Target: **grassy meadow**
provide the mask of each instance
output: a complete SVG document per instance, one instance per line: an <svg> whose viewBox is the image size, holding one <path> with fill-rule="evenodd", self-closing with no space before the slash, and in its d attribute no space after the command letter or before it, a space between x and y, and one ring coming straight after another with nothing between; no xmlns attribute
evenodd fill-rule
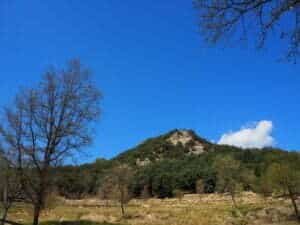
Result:
<svg viewBox="0 0 300 225"><path fill-rule="evenodd" d="M294 225L298 224L293 216L293 212L289 200L281 199L264 198L249 192L244 192L238 199L239 210L232 208L232 203L229 196L216 194L196 195L186 195L180 199L165 199L131 200L126 209L126 216L122 217L119 205L113 202L103 201L93 198L81 200L68 200L57 198L49 203L48 209L44 210L41 217L41 225L141 225L253 225L265 225L269 224L284 225ZM24 224L30 224L32 212L29 206L23 205L17 205L10 211L9 218Z"/></svg>

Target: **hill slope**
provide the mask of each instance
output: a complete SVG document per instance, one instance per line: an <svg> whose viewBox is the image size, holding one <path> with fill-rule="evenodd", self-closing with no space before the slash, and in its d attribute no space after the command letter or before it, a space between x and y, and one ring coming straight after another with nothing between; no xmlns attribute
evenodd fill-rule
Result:
<svg viewBox="0 0 300 225"><path fill-rule="evenodd" d="M213 151L213 144L202 138L197 135L194 131L190 130L179 130L175 129L163 135L156 137L148 139L142 143L135 147L122 153L113 159L122 162L124 162L136 165L144 165L157 161L164 159L179 159L184 157L188 155L200 155L209 151Z"/></svg>
<svg viewBox="0 0 300 225"><path fill-rule="evenodd" d="M219 145L210 142L200 137L194 132L190 130L174 130L162 135L148 139L142 143L131 149L122 153L111 160L99 159L92 163L79 166L64 166L57 169L56 186L59 193L63 196L71 198L80 198L86 195L95 195L98 191L103 178L110 173L111 169L120 163L130 164L135 174L130 186L132 196L139 197L146 191L150 196L165 197L172 197L177 189L188 193L192 193L196 192L197 182L201 181L205 193L211 193L216 191L216 172L214 168L214 164L218 158L229 157L237 161L244 170L250 172L246 177L255 179L254 186L259 185L259 180L266 171L269 166L273 163L283 162L288 164L292 163L298 165L297 170L300 169L300 154L297 152L289 152L278 149L271 148L259 149L243 149L231 146ZM245 183L245 187L249 189L249 183Z"/></svg>

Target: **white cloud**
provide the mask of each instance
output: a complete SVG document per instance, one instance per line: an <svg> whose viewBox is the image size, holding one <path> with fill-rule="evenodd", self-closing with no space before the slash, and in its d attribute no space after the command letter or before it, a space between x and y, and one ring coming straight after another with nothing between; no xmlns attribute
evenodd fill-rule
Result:
<svg viewBox="0 0 300 225"><path fill-rule="evenodd" d="M222 144L236 146L244 148L261 148L271 146L273 145L275 141L273 137L271 135L273 127L273 125L272 121L263 120L254 124L254 126L249 127L242 127L239 131L226 133L222 135L219 141L218 140L218 144Z"/></svg>

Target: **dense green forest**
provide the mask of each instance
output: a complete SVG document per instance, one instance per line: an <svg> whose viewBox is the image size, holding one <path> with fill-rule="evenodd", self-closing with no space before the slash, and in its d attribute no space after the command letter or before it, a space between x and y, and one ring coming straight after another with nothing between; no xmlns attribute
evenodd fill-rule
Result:
<svg viewBox="0 0 300 225"><path fill-rule="evenodd" d="M62 195L68 198L79 198L98 194L102 181L106 175L110 173L111 169L120 164L128 164L133 170L134 176L132 176L129 187L131 195L138 198L147 197L160 197L158 198L172 197L181 193L212 193L220 190L217 189L218 176L218 169L216 165L220 160L228 158L232 160L232 164L236 164L239 176L235 178L243 190L249 190L266 194L271 194L271 189L267 187L268 183L265 176L269 167L275 164L283 164L291 166L296 171L300 171L300 154L297 152L290 152L274 148L254 149L241 149L236 147L213 144L199 137L194 132L188 131L192 137L190 141L184 145L180 143L174 145L167 139L178 130L174 130L164 135L154 138L149 139L136 147L125 152L110 160L98 159L94 163L77 166L63 166L56 169L55 187L58 194ZM204 152L201 154L188 154L189 148L193 143L199 141L204 144ZM140 162L146 162L140 166Z"/></svg>

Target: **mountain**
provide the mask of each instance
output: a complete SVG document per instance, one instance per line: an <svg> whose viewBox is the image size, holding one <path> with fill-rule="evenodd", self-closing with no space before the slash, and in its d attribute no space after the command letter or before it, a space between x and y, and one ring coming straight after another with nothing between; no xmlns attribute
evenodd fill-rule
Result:
<svg viewBox="0 0 300 225"><path fill-rule="evenodd" d="M161 161L165 159L183 159L188 156L195 157L199 157L208 153L217 154L224 152L243 152L248 155L249 150L251 153L258 152L262 152L258 154L264 154L264 150L271 151L277 151L281 152L283 150L276 148L250 149L241 149L241 148L232 146L215 144L197 135L195 131L187 129L175 129L165 134L147 139L135 147L124 152L112 159L112 161L122 163L126 163L135 166L143 166L147 165L152 162L156 162Z"/></svg>
<svg viewBox="0 0 300 225"><path fill-rule="evenodd" d="M204 153L209 152L214 150L213 144L206 140L200 137L192 130L188 130L184 129L180 130L176 129L169 132L160 136L148 139L142 143L137 146L122 153L113 159L122 162L133 164L140 166L146 165L153 162L168 158L169 159L178 159L188 155L200 155Z"/></svg>
<svg viewBox="0 0 300 225"><path fill-rule="evenodd" d="M95 195L99 189L99 185L105 177L117 164L127 164L131 166L134 172L133 180L131 182L131 194L136 197L141 197L145 191L150 193L150 196L165 197L172 197L177 189L189 193L195 193L199 180L205 193L211 193L216 191L217 178L214 166L216 161L225 158L231 158L238 162L242 168L241 173L247 171L246 177L250 178L256 181L259 180L272 163L284 163L297 165L300 171L300 156L299 152L290 152L279 149L272 148L256 149L242 149L237 147L214 144L200 137L193 130L173 130L165 134L148 139L135 147L124 152L110 160L102 159L98 159L93 163L76 166L64 166L56 168L57 174L55 185L59 194L69 198L80 198L87 195ZM249 183L243 183L244 187L249 189Z"/></svg>

